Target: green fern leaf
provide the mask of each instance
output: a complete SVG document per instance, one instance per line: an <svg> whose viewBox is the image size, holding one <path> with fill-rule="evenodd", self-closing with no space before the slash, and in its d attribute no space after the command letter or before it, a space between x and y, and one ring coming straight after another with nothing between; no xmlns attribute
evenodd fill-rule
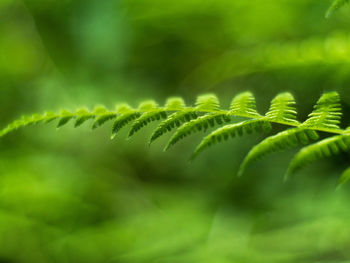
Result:
<svg viewBox="0 0 350 263"><path fill-rule="evenodd" d="M241 136L246 133L250 134L254 131L259 132L270 132L271 128L272 128L270 122L262 120L258 120L250 120L224 126L214 131L204 138L194 152L190 160L192 160L200 153L206 149L210 146L227 139L231 137L232 138L236 137L236 135Z"/></svg>
<svg viewBox="0 0 350 263"><path fill-rule="evenodd" d="M27 116L22 117L23 123L25 125L30 125L37 124L41 122L49 116L46 112L44 115L36 114L34 114L30 116L26 117Z"/></svg>
<svg viewBox="0 0 350 263"><path fill-rule="evenodd" d="M342 113L341 112L341 107L339 94L336 92L329 92L323 94L318 101L314 108L313 112L309 116L309 117L304 123L305 126L320 129L340 129L339 125Z"/></svg>
<svg viewBox="0 0 350 263"><path fill-rule="evenodd" d="M269 120L273 121L287 124L298 125L299 121L298 123L296 116L297 114L295 106L295 101L293 95L287 92L286 93L282 93L277 95L271 102L271 105L269 110L265 115Z"/></svg>
<svg viewBox="0 0 350 263"><path fill-rule="evenodd" d="M159 109L154 111L144 113L143 115L134 122L129 132L128 137L130 138L131 136L142 128L149 124L150 122L162 119L166 119L167 117L167 112L163 109Z"/></svg>
<svg viewBox="0 0 350 263"><path fill-rule="evenodd" d="M59 116L56 114L51 112L47 112L42 115L38 114L34 114L30 116L23 116L18 120L16 120L9 124L3 129L0 132L0 137L1 137L19 128L30 125L35 124L37 124L43 121L45 122L53 120L57 118Z"/></svg>
<svg viewBox="0 0 350 263"><path fill-rule="evenodd" d="M134 120L135 120L141 116L141 115L140 111L133 109L127 104L124 104L117 106L117 111L116 111L118 116L116 117L112 126L112 130L111 139L113 139L116 135L123 127L127 125ZM141 109L145 111L148 109L154 109L154 107L156 107L155 103L152 101L146 101L148 102L141 103L139 107L139 109Z"/></svg>
<svg viewBox="0 0 350 263"><path fill-rule="evenodd" d="M117 115L115 113L109 112L105 112L107 113L98 116L94 122L92 126L92 129L95 129L101 126L107 122L108 121L114 119Z"/></svg>
<svg viewBox="0 0 350 263"><path fill-rule="evenodd" d="M174 113L169 116L166 120L162 121L154 131L151 136L149 143L150 144L160 137L166 133L171 131L172 129L176 127L180 127L182 124L197 118L198 116L195 110L191 109L185 109L185 110L177 112Z"/></svg>
<svg viewBox="0 0 350 263"><path fill-rule="evenodd" d="M142 102L139 107L140 112L144 112L140 117L136 119L131 128L129 132L128 137L129 138L136 132L147 125L149 123L156 120L165 119L167 118L167 114L166 109L160 108L159 108L157 103L155 101L149 100L151 101ZM176 103L172 99L172 104Z"/></svg>
<svg viewBox="0 0 350 263"><path fill-rule="evenodd" d="M96 119L95 120L92 125L92 129L95 129L101 126L108 121L113 119L118 115L114 112L111 112L108 110L103 106L97 106L94 111L93 113ZM122 107L130 108L130 106L122 104L124 105L119 106Z"/></svg>
<svg viewBox="0 0 350 263"><path fill-rule="evenodd" d="M339 127L334 125L339 123L339 119L341 114L340 111L341 107L339 103L339 95L335 92L330 92L322 95L315 106L313 111L305 122L297 128L286 130L274 136L269 137L255 147L250 151L240 167L238 174L242 174L247 165L270 153L280 150L297 146L301 144L307 144L312 140L318 140L318 136L316 132L312 130L306 129L306 127L318 128L319 129L327 128L338 129Z"/></svg>
<svg viewBox="0 0 350 263"><path fill-rule="evenodd" d="M168 98L165 104L165 107L167 111L176 111L183 110L185 107L186 106L184 100L180 97L171 97L169 98Z"/></svg>
<svg viewBox="0 0 350 263"><path fill-rule="evenodd" d="M172 146L182 139L191 134L197 131L201 131L201 130L205 131L210 127L214 127L216 123L217 124L220 125L224 123L225 122L230 122L230 117L225 114L217 113L218 114L213 113L215 114L208 114L195 119L188 122L179 128L169 141L165 148L165 150L167 150Z"/></svg>
<svg viewBox="0 0 350 263"><path fill-rule="evenodd" d="M344 5L349 3L349 0L334 0L332 4L327 11L325 15L326 18L329 18L333 13L339 9L344 6Z"/></svg>
<svg viewBox="0 0 350 263"><path fill-rule="evenodd" d="M215 130L203 139L193 154L192 159L211 145L234 136L253 132L270 131L272 122L296 127L279 133L264 140L250 151L240 167L239 174L243 172L247 165L270 153L299 145L304 145L318 138L317 130L338 135L309 146L303 148L296 156L291 163L288 174L293 173L308 163L322 157L326 157L342 151L348 151L350 147L350 127L346 130L339 128L341 116L341 108L339 95L335 92L329 92L322 95L315 106L313 112L309 114L309 118L303 123L298 123L296 116L295 101L291 93L283 93L278 95L272 100L270 108L266 115L262 116L257 113L255 99L252 93L244 92L234 97L231 103L229 111L221 109L218 98L213 94L207 94L198 97L194 107L186 107L182 98L176 97L169 98L164 107L159 107L157 103L151 100L142 102L136 110L125 104L119 105L115 111L110 111L102 106L96 107L92 112L85 108L81 108L74 112L63 110L58 114L50 112L43 114L34 114L30 116L23 116L19 119L12 122L0 131L0 137L19 128L42 122L46 123L58 119L57 127L61 127L73 119L75 119L74 127L78 127L90 119L94 119L93 128L97 128L109 120L113 120L111 139L115 136L119 130L128 124L133 123L129 132L129 137L152 121L163 119L152 134L149 143L175 128L179 128L171 138L165 149L167 149L188 135L198 131L204 130L215 125L230 121L232 115L251 119L239 123L227 125Z"/></svg>
<svg viewBox="0 0 350 263"><path fill-rule="evenodd" d="M275 152L300 145L301 144L307 144L311 141L318 140L319 137L316 131L304 129L305 128L293 128L281 132L273 136L268 137L257 145L252 148L245 158L240 167L238 172L238 176L241 176L248 165L260 159L266 155Z"/></svg>
<svg viewBox="0 0 350 263"><path fill-rule="evenodd" d="M57 128L59 128L67 124L74 116L74 114L66 110L62 110L59 115L59 121L57 125Z"/></svg>
<svg viewBox="0 0 350 263"><path fill-rule="evenodd" d="M213 111L219 111L220 109L220 105L219 100L215 94L206 94L204 95L198 96L195 104L198 111L210 112Z"/></svg>
<svg viewBox="0 0 350 263"><path fill-rule="evenodd" d="M49 123L57 119L58 117L59 119L59 114L57 114L53 112L45 112L43 116L43 122L45 123Z"/></svg>
<svg viewBox="0 0 350 263"><path fill-rule="evenodd" d="M127 125L134 120L140 117L142 115L138 112L130 112L132 113L127 113L117 117L114 122L112 128L112 129L111 139L115 139L114 138L119 131L125 126Z"/></svg>
<svg viewBox="0 0 350 263"><path fill-rule="evenodd" d="M244 92L235 96L231 103L230 108L230 114L240 116L244 116L248 117L253 118L261 116L257 111L256 108L256 103L254 95L250 92Z"/></svg>
<svg viewBox="0 0 350 263"><path fill-rule="evenodd" d="M149 100L141 102L138 108L141 112L146 112L151 111L157 108L158 108L158 104L154 101L152 100Z"/></svg>
<svg viewBox="0 0 350 263"><path fill-rule="evenodd" d="M297 171L301 169L308 164L313 162L319 159L332 156L338 154L343 151L348 151L350 148L350 136L349 131L347 134L339 135L328 138L306 147L299 151L299 153L295 156L291 162L286 175L286 179Z"/></svg>
<svg viewBox="0 0 350 263"><path fill-rule="evenodd" d="M79 109L76 111L76 115L77 117L74 126L76 128L80 126L85 122L90 119L96 118L94 117L96 116L87 109L85 108L81 108L83 109Z"/></svg>

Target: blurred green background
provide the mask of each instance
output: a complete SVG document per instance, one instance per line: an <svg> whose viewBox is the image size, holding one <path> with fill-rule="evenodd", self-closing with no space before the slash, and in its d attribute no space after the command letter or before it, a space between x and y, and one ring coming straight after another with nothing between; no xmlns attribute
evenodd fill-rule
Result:
<svg viewBox="0 0 350 263"><path fill-rule="evenodd" d="M283 183L283 175L295 150L269 156L249 169L243 178L236 178L237 169L247 150L264 137L254 135L214 147L190 164L186 161L203 134L185 139L169 152L161 151L167 138L161 139L149 148L146 142L155 124L129 142L125 140L126 130L110 142L108 126L92 132L88 124L76 131L71 125L56 131L54 124L43 127L33 126L0 139L0 262L72 262L76 263L103 262L141 263L208 262L218 263L239 262L350 262L350 184L335 192L338 176L349 164L349 155L344 154L310 166L287 183ZM349 124L350 112L350 9L347 5L328 20L323 17L332 0L112 0L0 0L0 127L24 113L38 112L103 104L111 108L117 103L126 101L136 106L139 101L152 98L163 104L167 96L182 95L190 105L200 93L215 92L226 107L237 92L249 90L255 93L260 112L265 112L273 96L282 91L291 91L297 99L300 120L304 120L323 91L335 90L341 94L344 111L343 127Z"/></svg>

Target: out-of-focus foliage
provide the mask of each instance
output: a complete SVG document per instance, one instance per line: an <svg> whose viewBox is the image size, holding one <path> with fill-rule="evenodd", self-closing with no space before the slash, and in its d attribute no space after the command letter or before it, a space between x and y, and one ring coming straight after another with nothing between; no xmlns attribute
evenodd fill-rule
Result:
<svg viewBox="0 0 350 263"><path fill-rule="evenodd" d="M208 262L345 262L350 261L349 184L344 184L335 192L339 174L349 166L349 155L344 153L308 167L286 183L280 180L295 151L291 150L282 155L272 154L246 171L245 177L235 178L245 152L265 137L247 137L214 147L191 164L187 163L188 152L201 140L201 135L182 142L165 154L161 148L172 135L160 128L152 135L155 124L149 124L142 133L135 133L132 141L106 140L109 132L103 126L92 135L88 127L83 126L77 130L63 128L53 134L53 122L44 127L30 127L0 139L0 262ZM127 101L134 105L151 97L160 103L170 96L180 96L189 101L199 93L215 92L222 100L223 107L228 108L233 95L249 89L256 96L258 112L267 112L271 99L280 92L291 91L298 103L298 120L306 119L315 101L323 92L336 91L341 95L344 129L349 123L350 85L349 42L350 11L346 4L326 20L324 14L334 1L328 0L234 0L179 0L175 1L153 0L1 0L0 5L0 127L22 114L102 104L109 108L122 101ZM165 133L149 147L144 144L146 135L156 138ZM100 125L111 116L106 115L95 124ZM116 137L129 136L123 129ZM273 127L275 133L282 131L281 127ZM322 140L327 134L319 133Z"/></svg>
<svg viewBox="0 0 350 263"><path fill-rule="evenodd" d="M349 3L349 0L334 0L334 1L327 11L326 14L326 18L330 17L335 11L342 7L346 4Z"/></svg>

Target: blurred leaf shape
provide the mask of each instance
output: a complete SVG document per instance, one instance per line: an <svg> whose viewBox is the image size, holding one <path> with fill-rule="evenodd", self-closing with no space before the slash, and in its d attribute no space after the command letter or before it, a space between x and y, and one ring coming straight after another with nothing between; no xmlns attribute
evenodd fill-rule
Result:
<svg viewBox="0 0 350 263"><path fill-rule="evenodd" d="M327 11L325 15L326 18L328 18L335 12L346 4L350 3L349 2L349 0L334 0L332 4Z"/></svg>

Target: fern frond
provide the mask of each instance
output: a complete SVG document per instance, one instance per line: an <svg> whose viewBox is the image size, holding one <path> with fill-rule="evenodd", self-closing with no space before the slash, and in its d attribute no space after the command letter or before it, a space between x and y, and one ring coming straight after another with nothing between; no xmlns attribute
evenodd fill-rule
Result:
<svg viewBox="0 0 350 263"><path fill-rule="evenodd" d="M335 92L330 92L322 95L315 106L314 110L306 121L297 128L286 130L274 136L269 137L256 146L250 151L240 167L238 174L242 174L247 165L270 153L280 150L293 147L304 144L308 144L311 140L318 140L318 134L313 130L306 128L309 127L320 129L339 129L338 123L341 115L340 111L341 107L339 103L339 95Z"/></svg>
<svg viewBox="0 0 350 263"><path fill-rule="evenodd" d="M19 128L43 122L47 123L56 119L60 116L59 115L55 113L51 112L47 112L43 114L34 114L30 116L23 115L20 119L16 120L9 124L3 129L0 132L0 137L1 137L9 133L18 129Z"/></svg>
<svg viewBox="0 0 350 263"><path fill-rule="evenodd" d="M304 123L305 126L314 128L323 129L340 129L339 126L340 120L342 115L341 110L340 98L338 92L327 92L322 95L315 106L313 112L309 114L309 117Z"/></svg>
<svg viewBox="0 0 350 263"><path fill-rule="evenodd" d="M286 178L293 174L304 167L308 164L313 162L319 159L332 156L341 153L339 152L344 152L349 151L350 147L350 134L348 131L346 134L334 136L323 140L309 146L305 147L301 150L299 152L293 159L290 164L286 176Z"/></svg>
<svg viewBox="0 0 350 263"><path fill-rule="evenodd" d="M219 111L220 109L220 105L219 100L215 94L207 94L199 96L198 96L195 104L198 111L204 111L202 112L209 111L207 112L215 111Z"/></svg>
<svg viewBox="0 0 350 263"><path fill-rule="evenodd" d="M263 157L271 153L290 148L295 147L299 145L305 145L312 141L318 140L319 137L316 131L302 128L293 128L281 132L275 135L269 137L264 140L257 145L252 148L243 161L240 167L238 172L238 176L241 176L248 165L252 163L257 161Z"/></svg>
<svg viewBox="0 0 350 263"><path fill-rule="evenodd" d="M192 160L200 153L209 147L219 142L226 140L231 137L232 138L246 134L249 134L253 132L265 132L267 133L271 131L271 126L270 122L263 120L259 120L255 119L253 120L243 121L239 123L227 125L220 128L214 131L204 138L194 152L190 160Z"/></svg>
<svg viewBox="0 0 350 263"><path fill-rule="evenodd" d="M256 107L256 103L254 95L250 92L243 92L243 93L236 95L232 101L230 105L230 114L240 116L244 116L248 117L253 118L260 116L262 116L257 112Z"/></svg>
<svg viewBox="0 0 350 263"><path fill-rule="evenodd" d="M341 116L341 108L339 94L335 92L324 93L317 102L314 109L305 122L301 123L297 121L297 115L294 97L289 93L278 94L272 101L269 109L265 116L260 115L256 109L255 99L252 93L246 92L234 96L229 110L221 109L218 98L213 94L207 94L198 97L194 107L186 106L184 100L178 97L169 98L162 108L155 101L151 100L142 102L136 110L127 104L121 104L111 111L102 106L98 106L92 112L85 108L81 108L75 111L62 110L58 113L48 112L41 114L34 114L30 116L22 116L19 120L15 120L0 131L0 137L21 127L39 123L46 123L58 119L57 127L62 127L74 119L74 127L78 127L90 119L94 119L92 128L99 127L109 120L113 120L111 139L114 138L118 131L132 122L128 138L152 121L162 120L152 134L149 143L173 129L178 128L169 141L165 148L167 149L194 132L205 131L210 127L230 122L231 117L243 117L249 119L238 123L226 125L213 131L202 140L192 155L192 159L210 146L229 138L253 132L269 132L273 123L283 124L291 128L269 137L264 140L250 151L239 168L239 175L243 173L244 169L250 164L270 153L300 145L304 145L319 139L317 132L321 131L333 134L334 136L303 148L292 161L287 173L289 175L311 162L323 157L327 157L350 149L350 128L344 130L339 127Z"/></svg>
<svg viewBox="0 0 350 263"><path fill-rule="evenodd" d="M216 123L217 124L220 125L224 123L225 122L230 122L231 118L228 115L219 113L212 113L214 114L209 114L205 115L193 120L189 121L179 128L171 138L165 148L165 150L167 150L172 146L182 139L191 134L195 132L203 130L204 132L210 127L214 127Z"/></svg>
<svg viewBox="0 0 350 263"><path fill-rule="evenodd" d="M271 101L271 105L269 110L265 115L269 120L278 122L288 124L298 125L299 123L297 120L297 114L295 106L296 103L294 98L292 94L286 92L284 93L279 94Z"/></svg>
<svg viewBox="0 0 350 263"><path fill-rule="evenodd" d="M344 5L349 3L349 0L334 0L332 4L327 11L325 15L326 18L329 18L333 13L339 9L344 6Z"/></svg>

